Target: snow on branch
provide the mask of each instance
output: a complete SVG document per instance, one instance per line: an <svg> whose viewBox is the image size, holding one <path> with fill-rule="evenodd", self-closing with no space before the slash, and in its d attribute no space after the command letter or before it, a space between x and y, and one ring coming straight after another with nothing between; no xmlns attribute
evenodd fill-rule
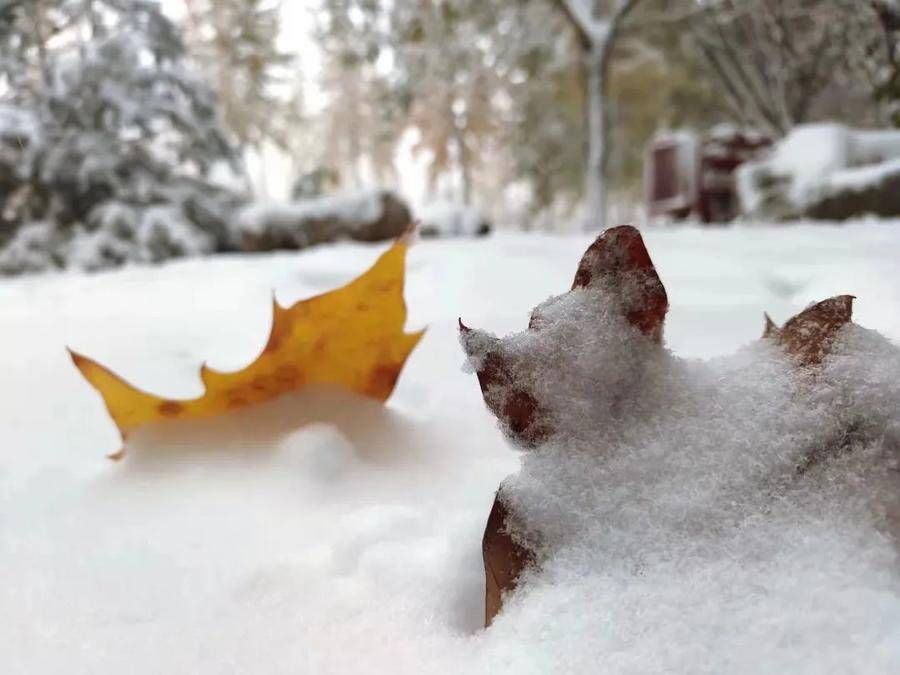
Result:
<svg viewBox="0 0 900 675"><path fill-rule="evenodd" d="M558 4L576 29L582 42L587 46L596 48L601 47L608 41L617 24L637 5L638 0L616 0L611 11L606 13L598 13L595 0L557 0Z"/></svg>

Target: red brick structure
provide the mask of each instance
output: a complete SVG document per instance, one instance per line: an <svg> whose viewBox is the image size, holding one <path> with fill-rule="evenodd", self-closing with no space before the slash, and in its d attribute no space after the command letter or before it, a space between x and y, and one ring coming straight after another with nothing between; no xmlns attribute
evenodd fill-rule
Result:
<svg viewBox="0 0 900 675"><path fill-rule="evenodd" d="M756 158L771 145L771 140L763 136L727 127L718 127L702 136L684 131L659 134L648 145L645 161L645 193L648 214L652 217L664 216L675 219L695 218L706 223L727 222L739 214L735 182L735 169L746 161Z"/></svg>

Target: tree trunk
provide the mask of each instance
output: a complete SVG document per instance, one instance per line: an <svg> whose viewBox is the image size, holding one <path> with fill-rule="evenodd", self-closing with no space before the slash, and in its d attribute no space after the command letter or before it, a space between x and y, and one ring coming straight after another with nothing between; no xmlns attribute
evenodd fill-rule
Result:
<svg viewBox="0 0 900 675"><path fill-rule="evenodd" d="M464 205L469 206L471 202L471 174L470 159L465 142L465 136L464 129L460 129L460 124L458 120L454 119L454 137L457 148L461 180L462 194L462 201Z"/></svg>
<svg viewBox="0 0 900 675"><path fill-rule="evenodd" d="M586 207L584 226L586 230L603 230L606 226L606 210L607 192L605 182L605 173L608 151L608 134L609 122L605 103L607 77L612 49L623 23L631 12L638 6L640 0L617 0L609 13L604 16L596 16L594 3L590 0L556 0L557 5L567 17L575 30L583 53L586 73L586 110L587 150L584 197Z"/></svg>
<svg viewBox="0 0 900 675"><path fill-rule="evenodd" d="M44 0L36 0L34 8L34 31L39 63L43 84L45 88L49 87L51 76L48 52L47 51L48 30L47 23L47 9Z"/></svg>
<svg viewBox="0 0 900 675"><path fill-rule="evenodd" d="M586 230L604 230L606 225L606 190L604 174L607 147L606 138L605 83L607 55L606 45L593 44L587 53L587 71L586 75L588 104L587 111L587 158L585 176L584 198L586 206L584 217L584 226Z"/></svg>

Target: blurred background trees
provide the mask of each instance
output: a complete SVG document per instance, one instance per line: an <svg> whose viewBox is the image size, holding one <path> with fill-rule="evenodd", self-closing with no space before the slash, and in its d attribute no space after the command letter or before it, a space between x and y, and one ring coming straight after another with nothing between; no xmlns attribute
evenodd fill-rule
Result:
<svg viewBox="0 0 900 675"><path fill-rule="evenodd" d="M476 208L498 226L555 228L580 222L577 209L596 227L609 206L621 214L640 204L647 140L666 130L688 128L703 132L725 122L780 138L798 124L828 119L863 126L900 125L900 9L896 0L743 0L319 0L308 3L265 0L0 0L0 243L19 235L22 224L45 224L22 238L20 249L77 246L99 260L160 257L135 242L152 228L166 247L188 251L228 250L230 214L236 206L262 197L303 198L375 185L395 189L414 204L452 202Z"/></svg>
<svg viewBox="0 0 900 675"><path fill-rule="evenodd" d="M216 251L223 247L225 190L217 186L216 173L224 177L241 165L227 134L220 125L215 98L202 81L186 68L184 47L178 30L154 2L135 0L39 0L5 5L0 40L5 63L0 84L4 92L0 105L3 189L0 195L4 238L17 237L12 253L0 257L0 268L46 266L46 258L65 258L75 249L88 266L102 267L111 262L163 259L174 252L191 253Z"/></svg>
<svg viewBox="0 0 900 675"><path fill-rule="evenodd" d="M848 116L848 102L852 110L873 121L882 121L891 115L886 109L892 96L886 90L896 69L896 36L890 37L892 17L896 18L896 10L882 0L863 1L853 0L720 0L698 5L683 21L728 105L730 117L776 137L782 136L796 125L815 119ZM871 106L873 99L883 104Z"/></svg>

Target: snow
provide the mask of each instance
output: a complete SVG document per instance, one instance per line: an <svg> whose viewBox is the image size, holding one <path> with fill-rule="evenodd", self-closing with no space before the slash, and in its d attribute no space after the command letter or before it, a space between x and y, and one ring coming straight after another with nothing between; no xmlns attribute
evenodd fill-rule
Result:
<svg viewBox="0 0 900 675"><path fill-rule="evenodd" d="M128 262L151 263L161 262L174 257L204 255L216 250L215 238L186 219L180 207L161 205L138 208L112 200L97 207L90 213L88 226L76 225L67 236L47 224L27 224L17 231L7 248L0 250L0 272L10 274L45 271L61 266L74 269L93 271L121 265Z"/></svg>
<svg viewBox="0 0 900 675"><path fill-rule="evenodd" d="M303 241L303 232L297 230L310 221L329 220L335 221L335 228L356 226L376 221L382 213L382 191L373 189L325 196L296 202L254 202L242 208L234 217L235 236L238 241L245 234L259 235L268 232L278 233L282 237L292 237Z"/></svg>
<svg viewBox="0 0 900 675"><path fill-rule="evenodd" d="M877 185L888 175L896 173L900 154L900 130L861 130L834 123L798 125L778 143L769 157L755 162L749 162L737 169L737 187L745 213L758 213L764 204L767 190L779 184L786 184L785 196L795 211L800 212L814 202L836 193L846 186L858 191L870 185Z"/></svg>
<svg viewBox="0 0 900 675"><path fill-rule="evenodd" d="M825 192L831 194L847 191L860 191L872 186L880 185L890 177L900 175L900 157L872 165L852 168L834 172L829 178Z"/></svg>
<svg viewBox="0 0 900 675"><path fill-rule="evenodd" d="M176 29L160 12L155 3L113 3L104 9L102 35L90 29L89 11L58 8L67 25L58 39L50 40L41 60L34 48L24 49L9 63L12 86L0 92L0 164L3 186L4 247L12 238L12 250L0 250L0 274L16 274L65 267L99 268L131 262L148 262L179 255L195 255L225 248L223 221L244 196L223 189L227 164L236 180L237 156L218 123L212 92L189 70ZM25 10L7 13L13 35L28 30ZM41 236L49 243L41 252L35 244ZM38 79L42 62L46 83ZM19 252L24 249L30 253L26 262Z"/></svg>
<svg viewBox="0 0 900 675"><path fill-rule="evenodd" d="M713 672L747 670L756 652L788 635L798 636L777 649L762 670L851 671L864 657L871 672L889 672L900 664L900 577L895 576L896 550L880 529L890 527L880 513L896 507L900 445L900 350L872 331L856 327L844 330L833 356L813 381L772 343L759 343L709 362L676 359L627 324L619 293L589 286L551 299L536 308L538 329L516 333L489 347L474 330L464 338L476 337L475 369L489 352L510 364L513 380L539 403L535 426L553 429L548 440L523 454L521 472L503 483L502 497L514 516L510 533L536 553L540 571L527 574L526 587L495 625L497 634L540 636L545 643L565 646L574 635L592 646L567 652L569 672L586 672L599 655L608 655L614 671L672 672L703 639L703 664ZM799 477L796 470L823 448L842 453L845 429L869 423L853 437L854 451L832 464L815 465ZM663 645L657 652L634 653L629 644L650 633Z"/></svg>
<svg viewBox="0 0 900 675"><path fill-rule="evenodd" d="M38 121L26 111L11 105L5 104L0 104L0 137L5 141L11 139L33 139L38 135L39 129Z"/></svg>
<svg viewBox="0 0 900 675"><path fill-rule="evenodd" d="M742 533L728 533L729 511L713 498L732 488L736 509L758 508L764 497L750 489L753 480L769 476L792 450L774 431L819 433L786 393L790 376L777 356L757 346L726 356L761 334L765 310L781 323L812 300L853 292L856 322L900 342L900 221L828 226L653 229L644 235L671 301L665 341L678 357L725 357L712 362L681 361L650 374L657 381L689 385L642 432L648 438L713 390L722 396L722 408L679 435L644 444L639 434L612 463L566 463L559 478L588 489L610 471L623 480L598 502L602 520L578 519L594 542L604 521L621 550L572 548L516 597L488 632L483 630L481 536L496 486L521 463L485 409L475 377L462 371L455 318L502 335L523 329L532 306L568 287L589 237L500 235L478 240L421 241L409 251L407 294L410 327L429 326L387 407L331 391L309 392L214 422L158 428L139 434L122 464L103 459L119 442L101 402L68 361L64 344L97 358L150 390L181 397L199 393L198 364L235 369L255 357L269 327L272 288L282 304L333 288L360 273L385 247L343 243L293 253L196 259L90 275L71 272L6 280L0 286L5 352L0 391L0 564L10 582L0 587L0 644L4 673L202 672L305 673L591 672L728 672L895 672L900 664L900 591L892 545L864 523L852 488L815 474L824 492L800 490L759 510ZM870 412L887 431L898 401L895 352L869 331L850 331L827 373L823 410L839 395L852 394L848 410ZM520 484L527 486L546 456L527 454ZM558 524L548 499L529 516ZM630 486L638 490L631 508L612 508ZM688 528L698 504L711 506ZM754 412L773 416L769 431ZM861 351L874 355L870 363L851 356Z"/></svg>
<svg viewBox="0 0 900 675"><path fill-rule="evenodd" d="M0 274L16 274L24 272L34 272L43 271L50 268L54 265L53 252L59 237L54 225L47 222L42 221L29 223L19 228L6 244L0 251Z"/></svg>
<svg viewBox="0 0 900 675"><path fill-rule="evenodd" d="M476 207L450 202L431 202L419 210L416 214L416 218L419 223L418 230L425 236L448 237L471 237L485 235L490 231L491 227L485 215Z"/></svg>
<svg viewBox="0 0 900 675"><path fill-rule="evenodd" d="M837 124L816 124L797 126L776 146L771 156L758 162L747 163L738 169L737 182L745 212L753 213L759 209L762 199L754 184L753 178L760 170L767 170L775 177L789 182L788 199L795 205L806 205L828 173L848 166L847 147L848 128Z"/></svg>

